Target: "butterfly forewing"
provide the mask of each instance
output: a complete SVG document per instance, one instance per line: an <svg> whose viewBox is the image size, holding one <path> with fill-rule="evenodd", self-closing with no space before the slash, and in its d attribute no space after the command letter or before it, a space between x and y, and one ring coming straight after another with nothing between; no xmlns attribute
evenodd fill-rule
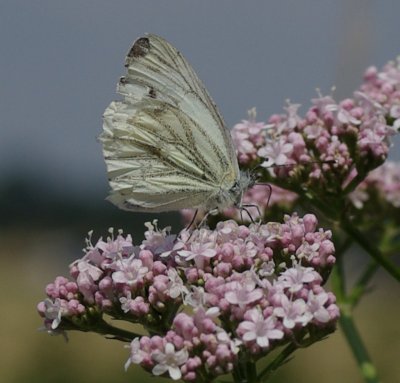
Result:
<svg viewBox="0 0 400 383"><path fill-rule="evenodd" d="M118 85L118 92L124 97L122 101L111 103L105 112L103 130L101 139L112 191L110 197L111 201L121 208L137 211L160 211L175 210L187 207L204 207L223 188L228 189L239 176L238 166L230 135L209 95L191 67L178 51L162 38L149 34L135 42L126 59L127 75L121 79Z"/></svg>

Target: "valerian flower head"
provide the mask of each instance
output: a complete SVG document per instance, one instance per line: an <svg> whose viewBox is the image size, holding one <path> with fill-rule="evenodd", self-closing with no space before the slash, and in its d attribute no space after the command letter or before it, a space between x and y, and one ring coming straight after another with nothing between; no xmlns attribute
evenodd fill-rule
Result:
<svg viewBox="0 0 400 383"><path fill-rule="evenodd" d="M350 199L356 208L361 209L371 198L375 206L384 206L385 203L389 207L400 208L400 164L392 161L387 161L381 166L371 172L358 186L350 195Z"/></svg>
<svg viewBox="0 0 400 383"><path fill-rule="evenodd" d="M250 129L257 122L244 122L233 127L232 134L234 142L240 142L245 136L245 145L238 145L238 159L242 166L250 170L257 169L258 182L263 181L286 190L286 194L258 186L258 190L263 190L272 197L253 198L258 195L252 190L246 191L243 200L258 206L263 216L269 200L269 207L289 201L294 203L298 197L313 202L317 200L325 206L331 205L331 219L335 217L347 202L352 201L358 209L367 197L361 189L349 195L371 170L375 169L386 160L391 143L391 137L400 129L400 60L386 65L381 72L374 68L369 68L364 77L364 82L352 97L338 102L331 96L320 95L311 101L311 106L302 117L298 113L299 105L288 103L283 114L272 115L267 124L258 130ZM237 211L228 210L225 215L237 218ZM332 199L338 201L336 206L332 206ZM256 217L258 212L252 208L252 214Z"/></svg>
<svg viewBox="0 0 400 383"><path fill-rule="evenodd" d="M231 220L218 223L215 230L203 227L192 232L189 237L184 231L171 242L169 230L156 228L155 223L147 225L146 239L135 247L130 237L120 233L115 239L99 240L96 245L89 244L85 256L70 265L71 280L60 276L46 288L48 297L37 306L49 331L79 330L86 331L102 327L104 313L115 319L141 324L152 336L131 335L130 356L125 366L138 364L154 375L164 375L176 380L207 382L234 369L241 351L249 352L256 361L279 345L291 343L294 336L304 336L315 327L321 330L321 337L333 331L339 315L334 296L326 292L322 286L325 278L335 261L330 231L317 230L317 218L310 214L300 217L294 214L285 217L283 223L252 224L248 227Z"/></svg>

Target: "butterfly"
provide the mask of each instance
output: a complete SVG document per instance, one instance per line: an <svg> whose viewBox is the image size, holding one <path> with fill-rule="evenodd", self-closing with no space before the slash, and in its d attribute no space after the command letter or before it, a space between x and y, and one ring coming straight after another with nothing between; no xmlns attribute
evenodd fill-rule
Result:
<svg viewBox="0 0 400 383"><path fill-rule="evenodd" d="M243 192L255 182L249 172L239 170L238 163L230 133L210 96L192 68L180 52L164 39L151 33L134 41L126 57L125 64L128 73L118 81L117 92L124 98L120 101L114 101L106 108L103 118L103 131L99 138L102 144L111 192L108 198L113 204L125 210L140 212L155 212L172 211L187 208L194 208L206 211L219 210L233 206L240 207Z"/></svg>

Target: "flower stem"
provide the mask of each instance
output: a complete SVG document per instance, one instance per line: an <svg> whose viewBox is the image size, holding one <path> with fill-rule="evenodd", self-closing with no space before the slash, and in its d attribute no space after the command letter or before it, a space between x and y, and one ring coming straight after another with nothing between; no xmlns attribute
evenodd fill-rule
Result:
<svg viewBox="0 0 400 383"><path fill-rule="evenodd" d="M96 332L102 335L106 335L111 336L112 339L115 339L120 340L126 342L131 342L134 338L139 337L141 335L125 330L112 326L105 321L101 319L96 325L96 329L95 327L92 331Z"/></svg>
<svg viewBox="0 0 400 383"><path fill-rule="evenodd" d="M353 287L348 297L348 303L352 306L350 307L355 307L358 303L363 294L366 292L368 282L376 272L379 266L375 261L371 261L367 266L363 272L358 280Z"/></svg>
<svg viewBox="0 0 400 383"><path fill-rule="evenodd" d="M257 378L257 382L262 383L262 382L266 382L267 380L271 375L273 373L283 364L286 363L289 357L293 352L297 350L298 346L293 343L290 343L287 347L283 349L281 353L266 367L260 372Z"/></svg>
<svg viewBox="0 0 400 383"><path fill-rule="evenodd" d="M377 375L377 372L370 358L354 323L351 311L351 308L349 304L344 303L340 304L341 310L341 316L339 320L340 325L348 343L358 364L360 371L365 383L379 383L379 379Z"/></svg>
<svg viewBox="0 0 400 383"><path fill-rule="evenodd" d="M342 193L344 194L342 195L346 195L355 190L358 185L365 179L366 175L365 173L362 173L358 171L356 177L354 177L351 181L345 188Z"/></svg>
<svg viewBox="0 0 400 383"><path fill-rule="evenodd" d="M232 373L233 378L235 383L258 383L257 377L256 364L255 362L249 359L247 355L242 355L239 358L239 362L237 366Z"/></svg>
<svg viewBox="0 0 400 383"><path fill-rule="evenodd" d="M346 295L345 280L343 266L343 253L338 253L338 261L332 272L332 287L337 299L341 312L341 316L339 319L339 324L356 360L365 383L379 383L376 370L370 358L354 323L352 315L352 308L365 291L366 285L376 270L378 264L374 261L370 263L361 276L349 296Z"/></svg>
<svg viewBox="0 0 400 383"><path fill-rule="evenodd" d="M346 219L342 219L341 222L343 230L357 242L367 253L393 277L398 281L400 281L400 268L393 264L390 260L383 256L381 252L365 238L365 237L351 222Z"/></svg>

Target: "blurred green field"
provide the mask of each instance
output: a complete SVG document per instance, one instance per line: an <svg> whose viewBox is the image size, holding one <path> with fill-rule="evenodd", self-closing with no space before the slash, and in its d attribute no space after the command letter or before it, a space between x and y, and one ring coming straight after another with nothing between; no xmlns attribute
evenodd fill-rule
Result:
<svg viewBox="0 0 400 383"><path fill-rule="evenodd" d="M112 382L117 383L137 381L150 382L168 380L152 378L135 365L125 372L123 366L128 357L128 350L119 342L105 339L97 335L82 333L70 333L70 339L67 344L62 337L51 337L37 330L41 325L41 319L36 313L36 303L44 298L44 286L57 275L64 274L70 261L82 255L79 249L83 246L84 231L80 241L75 232L65 228L51 229L15 228L2 229L0 254L2 265L0 272L2 299L2 311L0 327L1 335L0 381L7 383L89 382L104 383ZM361 333L384 382L398 382L400 378L400 366L397 359L400 354L400 330L397 326L400 312L400 296L397 284L381 272L375 277L373 289L356 310L356 319ZM339 381L348 382L362 382L354 360L339 330L324 341L308 349L297 351L294 359L277 373L272 382L287 382L308 383L313 382L335 383Z"/></svg>

